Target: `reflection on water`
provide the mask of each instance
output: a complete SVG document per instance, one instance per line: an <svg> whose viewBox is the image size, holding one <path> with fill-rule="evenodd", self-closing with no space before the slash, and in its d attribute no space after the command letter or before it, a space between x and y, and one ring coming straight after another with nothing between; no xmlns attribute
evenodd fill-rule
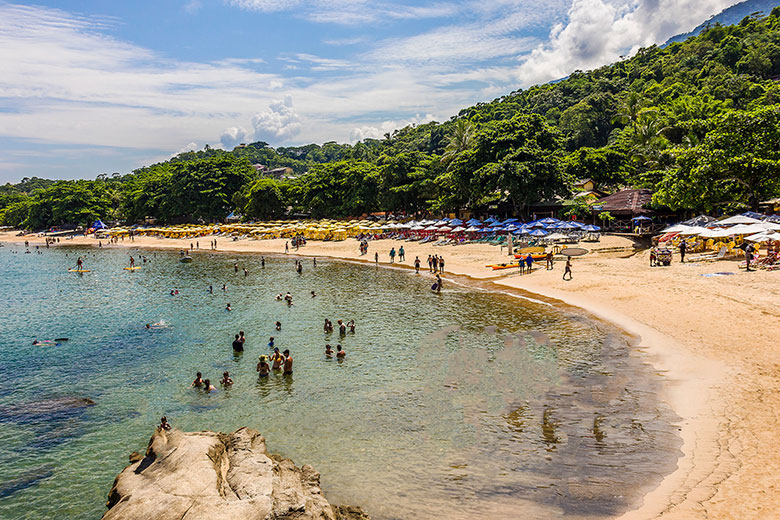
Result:
<svg viewBox="0 0 780 520"><path fill-rule="evenodd" d="M628 356L625 341L611 330L575 314L503 295L469 291L451 283L440 296L430 293L428 277L326 261L295 274L293 258L267 257L263 269L258 258L246 255L195 253L194 263L179 263L176 253L156 252L138 273L122 272L128 253L106 248L96 250L53 249L24 260L0 251L0 291L19 296L0 302L0 310L8 319L0 323L0 362L13 393L0 396L0 470L2 518L97 518L103 511L106 494L130 451L143 449L161 414L182 430L257 428L267 437L269 449L319 469L325 494L334 502L362 505L377 519L475 518L532 518L609 516L626 508L675 465L679 442L671 425L675 418L656 397L661 382L634 357ZM90 397L98 404L26 422L12 411L39 401L65 402L74 397ZM266 343L272 334L279 349L293 351L295 376L257 376L257 357L272 353ZM209 394L188 388L198 370L214 382L228 369L236 384ZM356 334L323 333L323 319L356 319ZM79 253L94 271L80 278L63 269ZM325 359L324 344L342 343L348 355L344 360ZM66 346L30 347L33 338L71 337ZM235 355L230 344L237 330L247 331L246 351ZM289 291L296 297L294 307L275 300L274 295ZM142 324L163 321L168 328L146 330ZM234 272L233 263L248 267L249 276Z"/></svg>

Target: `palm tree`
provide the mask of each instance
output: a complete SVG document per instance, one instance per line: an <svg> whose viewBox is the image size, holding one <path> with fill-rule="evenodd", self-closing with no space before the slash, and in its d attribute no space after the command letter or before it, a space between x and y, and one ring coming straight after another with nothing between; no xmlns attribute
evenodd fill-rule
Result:
<svg viewBox="0 0 780 520"><path fill-rule="evenodd" d="M613 119L613 123L619 123L624 125L631 124L632 128L636 128L637 124L638 124L644 100L637 92L630 92L628 97L622 102L617 114Z"/></svg>
<svg viewBox="0 0 780 520"><path fill-rule="evenodd" d="M442 159L448 162L452 160L458 154L470 148L474 137L474 128L470 121L462 118L456 121L452 134L446 147Z"/></svg>

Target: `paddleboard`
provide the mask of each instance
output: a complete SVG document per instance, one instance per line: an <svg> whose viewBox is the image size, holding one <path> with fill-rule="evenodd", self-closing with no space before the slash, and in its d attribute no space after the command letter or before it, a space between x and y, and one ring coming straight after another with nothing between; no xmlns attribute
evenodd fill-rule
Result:
<svg viewBox="0 0 780 520"><path fill-rule="evenodd" d="M578 256L582 256L588 253L588 250L583 248L574 247L572 248L565 248L561 250L559 254L565 256L569 256L573 257Z"/></svg>
<svg viewBox="0 0 780 520"><path fill-rule="evenodd" d="M90 270L80 269L68 269L68 272L85 273L91 272Z"/></svg>
<svg viewBox="0 0 780 520"><path fill-rule="evenodd" d="M142 268L139 266L135 266L137 267L125 267L124 270L132 271L139 270Z"/></svg>

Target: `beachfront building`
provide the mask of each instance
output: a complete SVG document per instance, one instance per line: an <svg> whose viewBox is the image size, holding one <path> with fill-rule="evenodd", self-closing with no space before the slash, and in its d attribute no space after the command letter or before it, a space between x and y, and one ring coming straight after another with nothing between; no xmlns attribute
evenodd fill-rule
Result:
<svg viewBox="0 0 780 520"><path fill-rule="evenodd" d="M652 201L653 192L649 189L623 189L611 195L599 199L597 203L592 205L593 216L596 216L603 212L607 212L616 219L610 227L620 230L631 231L631 221L639 216L650 217L655 216L655 211L648 207Z"/></svg>

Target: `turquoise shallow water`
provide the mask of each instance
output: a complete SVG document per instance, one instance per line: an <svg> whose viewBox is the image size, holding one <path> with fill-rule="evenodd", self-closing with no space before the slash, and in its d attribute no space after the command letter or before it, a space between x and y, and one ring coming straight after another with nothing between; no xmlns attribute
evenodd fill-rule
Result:
<svg viewBox="0 0 780 520"><path fill-rule="evenodd" d="M264 433L270 450L320 470L323 488L331 502L361 505L377 519L466 518L487 514L492 518L548 518L552 515L585 518L606 516L626 509L675 465L679 446L673 414L656 397L661 380L627 349L625 341L616 331L565 310L450 284L440 296L429 292L430 279L403 272L322 260L315 269L306 258L302 275L295 274L292 257L272 257L262 270L258 256L197 252L193 264L181 264L175 252L143 252L151 261L134 274L121 270L128 260L127 250L58 248L27 255L20 246L0 247L0 374L6 389L0 402L0 518L97 518L102 515L108 490L132 450L142 451L162 414L178 429L229 431L247 425ZM290 348L296 362L292 378L257 379L254 366L272 334L281 349ZM228 369L236 382L233 388L206 395L188 387L198 369L215 382ZM322 324L325 318L357 320L356 334L323 334ZM323 358L324 343L340 343L349 354L343 364ZM234 357L230 340L239 329L247 333L246 353ZM86 255L87 275L66 272L78 255ZM296 297L293 308L274 300L275 293L289 291ZM32 346L33 339L71 338L59 346ZM74 408L65 406L70 398L91 398L97 405ZM144 324L163 320L170 328L147 331ZM233 270L234 261L250 269L247 277ZM280 333L273 329L277 319L284 325Z"/></svg>

